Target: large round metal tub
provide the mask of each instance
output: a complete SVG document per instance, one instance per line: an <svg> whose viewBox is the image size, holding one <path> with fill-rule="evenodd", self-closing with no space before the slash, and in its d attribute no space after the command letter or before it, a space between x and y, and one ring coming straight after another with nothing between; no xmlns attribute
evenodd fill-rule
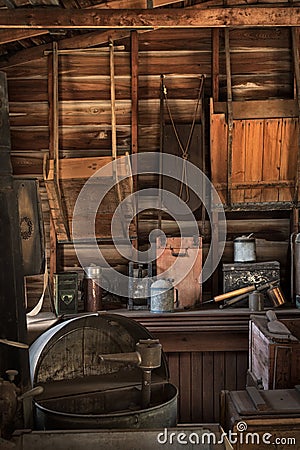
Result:
<svg viewBox="0 0 300 450"><path fill-rule="evenodd" d="M156 428L176 426L177 420L177 388L168 382L168 369L165 355L162 353L162 365L152 371L152 384L150 405L146 408L141 408L141 369L127 363L100 361L98 355L110 353L127 353L134 352L136 343L141 339L152 338L151 334L137 322L120 315L102 313L78 317L59 324L48 330L35 341L30 348L30 361L32 384L44 386L44 393L34 400L35 424L36 429L93 429L116 428Z"/></svg>

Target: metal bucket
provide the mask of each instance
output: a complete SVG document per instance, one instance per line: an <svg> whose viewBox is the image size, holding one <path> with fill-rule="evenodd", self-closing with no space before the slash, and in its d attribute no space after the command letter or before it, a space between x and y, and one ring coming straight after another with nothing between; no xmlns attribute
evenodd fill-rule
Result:
<svg viewBox="0 0 300 450"><path fill-rule="evenodd" d="M116 314L100 313L78 317L59 324L43 333L31 346L29 351L32 386L40 385L44 387L44 393L34 400L35 429L72 429L137 428L158 428L175 426L177 422L177 388L168 382L168 370L166 356L162 353L160 367L152 370L151 389L151 397L149 407L145 408L141 407L141 386L142 380L141 369L126 362L99 362L98 354L135 352L138 340L151 339L152 335L139 323L126 317Z"/></svg>
<svg viewBox="0 0 300 450"><path fill-rule="evenodd" d="M255 239L251 234L248 236L242 236L235 239L234 240L233 245L234 243L234 262L242 263L245 262L255 262L256 260L256 254Z"/></svg>
<svg viewBox="0 0 300 450"><path fill-rule="evenodd" d="M272 302L275 307L281 306L281 305L285 304L286 301L283 293L280 287L273 287L267 290L267 295L268 297Z"/></svg>
<svg viewBox="0 0 300 450"><path fill-rule="evenodd" d="M167 279L159 279L152 283L150 288L151 296L151 312L158 313L174 312L174 305L175 299L174 297L175 293L173 285L171 280Z"/></svg>

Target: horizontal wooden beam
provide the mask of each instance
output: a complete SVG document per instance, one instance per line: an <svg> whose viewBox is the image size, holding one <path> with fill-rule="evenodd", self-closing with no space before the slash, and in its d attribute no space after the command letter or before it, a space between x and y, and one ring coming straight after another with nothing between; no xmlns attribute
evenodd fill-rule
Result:
<svg viewBox="0 0 300 450"><path fill-rule="evenodd" d="M106 166L107 166L106 171L101 173L101 177L105 176L109 177L113 177L113 166L108 166L114 159L110 156L104 157L70 158L60 160L59 175L59 180L87 179L96 174L97 171ZM126 163L126 160L129 164L129 160L121 159L117 165L118 175L123 177L130 176L131 173L129 167ZM46 180L54 180L54 160L49 160L49 171Z"/></svg>
<svg viewBox="0 0 300 450"><path fill-rule="evenodd" d="M283 100L279 99L274 100L269 100L237 101L232 103L233 111L233 119L245 119L268 118L298 117L298 109L297 105L296 100L292 99L291 100L285 99ZM226 114L227 110L226 102L214 102L214 113L222 113Z"/></svg>
<svg viewBox="0 0 300 450"><path fill-rule="evenodd" d="M273 6L261 7L250 6L246 7L199 9L195 8L187 9L176 8L172 9L141 9L123 10L75 9L70 10L54 8L5 10L0 12L0 29L17 28L86 29L153 29L158 27L163 28L187 28L194 27L198 28L270 26L280 27L285 26L300 26L300 8L292 6L280 7Z"/></svg>
<svg viewBox="0 0 300 450"><path fill-rule="evenodd" d="M147 0L108 0L110 1L105 1L98 4L93 5L93 8L102 9L120 9L124 8L129 9L140 9L147 8ZM180 3L181 0L153 0L153 8L161 7L167 5L176 3Z"/></svg>

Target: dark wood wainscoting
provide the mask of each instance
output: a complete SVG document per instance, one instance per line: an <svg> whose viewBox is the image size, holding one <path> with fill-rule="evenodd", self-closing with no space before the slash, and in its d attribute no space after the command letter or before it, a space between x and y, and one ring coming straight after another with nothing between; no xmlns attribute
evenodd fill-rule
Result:
<svg viewBox="0 0 300 450"><path fill-rule="evenodd" d="M239 390L245 388L248 365L249 339L249 310L245 308L237 308L230 310L208 310L185 312L177 312L170 314L154 314L135 311L129 315L138 321L160 340L168 360L170 376L170 382L176 385L179 389L178 410L178 423L199 423L220 422L220 391L225 390ZM277 313L279 318L297 314L297 310L282 310Z"/></svg>

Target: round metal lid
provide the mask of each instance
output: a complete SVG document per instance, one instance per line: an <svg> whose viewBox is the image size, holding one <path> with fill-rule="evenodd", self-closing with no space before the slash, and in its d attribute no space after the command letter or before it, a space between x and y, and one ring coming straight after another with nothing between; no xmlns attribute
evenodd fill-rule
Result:
<svg viewBox="0 0 300 450"><path fill-rule="evenodd" d="M42 385L44 389L43 399L56 396L59 392L70 393L87 390L98 390L139 384L141 380L141 369L128 363L104 362L100 360L99 355L107 353L126 353L135 352L135 345L141 339L154 339L148 330L137 322L122 315L103 312L73 318L53 326L34 341L29 350L32 385ZM169 376L166 358L162 352L162 363L160 367L152 371L153 382L168 380Z"/></svg>

